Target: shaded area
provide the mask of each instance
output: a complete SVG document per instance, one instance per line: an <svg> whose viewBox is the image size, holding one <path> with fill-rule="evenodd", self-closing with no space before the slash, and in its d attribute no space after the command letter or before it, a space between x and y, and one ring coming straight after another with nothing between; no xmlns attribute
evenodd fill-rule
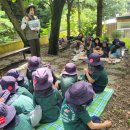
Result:
<svg viewBox="0 0 130 130"><path fill-rule="evenodd" d="M130 55L127 54L121 61L120 63L113 64L109 64L105 63L105 67L107 70L109 77L109 86L113 88L114 90L114 94L112 98L108 104L107 107L103 113L102 116L103 119L111 119L113 124L111 129L110 127L110 130L128 130L128 120L126 117L126 112L129 110L130 106L130 64ZM66 63L71 62L71 60L73 56L71 56L71 50L69 49L59 52L59 56L48 55L47 53L48 47L47 45L43 45L41 48L41 51L42 61L46 62L51 64L54 69L56 74L59 75ZM19 60L22 56L17 55L14 57L10 57L9 59L5 59L3 63L1 60L0 65L12 64L12 65L11 66L6 68L2 73L4 74L8 69L12 68L17 67L24 64L27 61L18 62L20 63L13 64L12 63L12 61L17 60ZM79 61L75 63L77 66L79 74L83 72L83 68L87 67L86 66L86 64L79 60ZM30 56L28 53L27 56Z"/></svg>

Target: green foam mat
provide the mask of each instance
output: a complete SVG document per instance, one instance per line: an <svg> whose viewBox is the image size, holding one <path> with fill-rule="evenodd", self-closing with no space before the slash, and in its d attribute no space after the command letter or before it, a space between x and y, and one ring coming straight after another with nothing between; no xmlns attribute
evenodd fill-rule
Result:
<svg viewBox="0 0 130 130"><path fill-rule="evenodd" d="M104 90L105 91L99 94L96 94L96 95L92 103L90 103L92 104L88 106L87 109L90 115L90 116L97 115L95 116L100 116L105 108L113 93L114 92L113 89L109 88L107 88ZM35 129L38 130L64 130L61 117L58 117L60 118L56 121L52 123L45 124L41 124L38 128Z"/></svg>

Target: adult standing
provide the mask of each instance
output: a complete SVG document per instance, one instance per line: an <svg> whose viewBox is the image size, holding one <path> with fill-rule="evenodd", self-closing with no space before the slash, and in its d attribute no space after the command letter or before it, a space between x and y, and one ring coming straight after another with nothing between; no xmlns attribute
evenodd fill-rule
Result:
<svg viewBox="0 0 130 130"><path fill-rule="evenodd" d="M21 29L24 30L25 34L26 37L28 41L31 48L31 56L35 56L40 57L40 44L39 37L40 23L36 15L35 16L36 11L36 7L32 4L31 4L27 7L26 12L26 16L24 16L22 20Z"/></svg>

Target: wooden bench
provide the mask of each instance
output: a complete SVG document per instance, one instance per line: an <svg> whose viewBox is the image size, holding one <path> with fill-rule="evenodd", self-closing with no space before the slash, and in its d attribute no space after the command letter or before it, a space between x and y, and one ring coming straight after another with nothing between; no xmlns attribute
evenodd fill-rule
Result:
<svg viewBox="0 0 130 130"><path fill-rule="evenodd" d="M24 60L26 59L25 51L30 49L30 47L26 47L15 51L10 52L0 55L0 60L4 59L5 58L10 56L12 56L16 54L21 53L23 54ZM10 67L10 65L15 64L13 63L6 66L2 66L2 67L0 67L0 78L3 75L3 73L7 68ZM16 62L15 62L16 63ZM18 62L19 63L19 62Z"/></svg>
<svg viewBox="0 0 130 130"><path fill-rule="evenodd" d="M24 59L26 58L25 53L25 51L30 49L30 47L26 47L15 51L10 52L0 55L0 59L4 59L3 58L11 56L22 52Z"/></svg>

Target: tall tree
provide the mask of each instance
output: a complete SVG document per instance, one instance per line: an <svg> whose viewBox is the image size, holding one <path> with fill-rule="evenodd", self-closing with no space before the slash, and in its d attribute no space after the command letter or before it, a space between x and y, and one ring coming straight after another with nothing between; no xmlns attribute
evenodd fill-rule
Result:
<svg viewBox="0 0 130 130"><path fill-rule="evenodd" d="M103 5L103 0L97 0L97 22L96 35L98 37L102 36L102 19Z"/></svg>
<svg viewBox="0 0 130 130"><path fill-rule="evenodd" d="M59 34L61 19L63 8L65 4L66 0L50 0L51 4L52 15L51 24L51 31L49 41L49 47L48 54L57 55L58 53L58 44Z"/></svg>
<svg viewBox="0 0 130 130"><path fill-rule="evenodd" d="M5 0L0 0L0 2L2 6L2 7L6 13L8 17L12 23L15 29L21 38L24 43L26 43L26 40L24 32L21 30L19 20L16 16L15 13L19 12L18 11L21 12L20 15L21 13L21 18L24 14L23 9L24 8L20 6L23 6L23 0L19 0L17 3L17 1L13 4L18 4L16 5L20 8L17 8L17 11L16 11L14 11L12 6L11 1Z"/></svg>
<svg viewBox="0 0 130 130"><path fill-rule="evenodd" d="M70 36L70 22L71 10L74 0L67 0L68 11L67 14L67 36Z"/></svg>
<svg viewBox="0 0 130 130"><path fill-rule="evenodd" d="M78 0L77 5L78 3L78 27L80 33L81 31L81 24L80 13L81 15L80 8L80 0Z"/></svg>

